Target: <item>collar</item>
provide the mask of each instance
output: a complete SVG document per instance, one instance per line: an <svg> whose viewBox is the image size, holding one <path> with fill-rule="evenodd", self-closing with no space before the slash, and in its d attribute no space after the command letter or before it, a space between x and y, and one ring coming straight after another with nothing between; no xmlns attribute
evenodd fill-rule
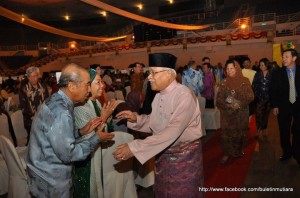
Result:
<svg viewBox="0 0 300 198"><path fill-rule="evenodd" d="M37 88L35 88L29 81L28 83L28 87L30 87L32 89L38 89L42 86L41 85L38 81L37 85Z"/></svg>
<svg viewBox="0 0 300 198"><path fill-rule="evenodd" d="M296 65L295 64L292 68L291 67L292 71L294 74L296 70ZM286 67L286 71L288 71L289 73L290 69L290 68Z"/></svg>
<svg viewBox="0 0 300 198"><path fill-rule="evenodd" d="M73 103L67 95L61 90L60 89L57 93L60 95L67 104L69 107L73 107L75 105Z"/></svg>
<svg viewBox="0 0 300 198"><path fill-rule="evenodd" d="M164 95L169 93L173 91L174 88L175 90L175 86L176 88L178 84L175 78L171 83L171 84L168 85L164 90L160 91L160 94Z"/></svg>

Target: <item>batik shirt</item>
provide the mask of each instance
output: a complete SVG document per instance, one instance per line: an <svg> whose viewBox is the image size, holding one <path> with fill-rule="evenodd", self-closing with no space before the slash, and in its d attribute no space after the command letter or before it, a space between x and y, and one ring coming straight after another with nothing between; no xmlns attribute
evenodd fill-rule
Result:
<svg viewBox="0 0 300 198"><path fill-rule="evenodd" d="M203 76L200 72L195 70L191 68L189 68L189 69L183 72L182 80L182 84L188 87L193 90L196 96L197 96L202 92L203 88Z"/></svg>
<svg viewBox="0 0 300 198"><path fill-rule="evenodd" d="M74 107L72 102L65 93L60 90L46 100L41 106L35 116L32 125L31 135L28 148L27 169L29 177L29 185L31 193L35 197L44 198L54 197L67 198L72 197L73 177L73 162L83 160L98 146L100 141L98 136L94 134L90 137L79 142L76 141L75 137L78 136L78 131L75 127L74 118Z"/></svg>
<svg viewBox="0 0 300 198"><path fill-rule="evenodd" d="M22 110L25 128L30 131L33 116L34 116L38 108L44 101L49 96L48 91L46 87L40 83L38 83L37 88L33 87L28 81L28 83L21 87L19 94L20 107Z"/></svg>

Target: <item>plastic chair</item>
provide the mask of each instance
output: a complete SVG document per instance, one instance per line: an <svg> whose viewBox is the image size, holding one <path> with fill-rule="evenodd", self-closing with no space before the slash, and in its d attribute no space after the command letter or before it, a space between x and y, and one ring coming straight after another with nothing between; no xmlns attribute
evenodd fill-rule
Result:
<svg viewBox="0 0 300 198"><path fill-rule="evenodd" d="M129 93L131 92L131 86L127 86L125 87L126 93L126 99L128 94Z"/></svg>
<svg viewBox="0 0 300 198"><path fill-rule="evenodd" d="M214 109L210 109L206 108L204 112L204 121L205 129L216 130L220 128L220 111L216 108Z"/></svg>
<svg viewBox="0 0 300 198"><path fill-rule="evenodd" d="M3 136L0 136L0 149L7 166L8 170L9 179L8 184L8 198L27 198L31 197L27 180L27 175L25 170L26 166L25 167L17 153L17 152L11 141L7 138Z"/></svg>
<svg viewBox="0 0 300 198"><path fill-rule="evenodd" d="M125 99L122 91L118 90L116 90L115 93L115 97L117 100L121 100L125 101Z"/></svg>
<svg viewBox="0 0 300 198"><path fill-rule="evenodd" d="M205 124L203 123L205 123L204 120L205 104L206 102L205 98L200 95L199 94L198 99L199 104L201 115L201 125L203 136L207 135L206 134Z"/></svg>
<svg viewBox="0 0 300 198"><path fill-rule="evenodd" d="M4 113L0 115L0 127L1 125L0 131L0 135L2 135L6 137L12 141L11 134L10 136L8 121L7 117Z"/></svg>
<svg viewBox="0 0 300 198"><path fill-rule="evenodd" d="M110 198L122 198L124 197L137 198L136 188L135 187L132 163L133 157L125 161L118 161L114 158L113 153L118 145L122 144L127 143L133 140L133 136L125 132L113 132L115 135L114 142L108 142L106 146L106 144L102 144L102 148L97 149L94 154L92 158L91 173L91 184L93 189L97 189L98 197L104 196ZM104 187L102 190L101 181L101 164L103 164L103 181Z"/></svg>
<svg viewBox="0 0 300 198"><path fill-rule="evenodd" d="M216 98L218 90L218 88L215 88L215 94L214 98L215 108L213 109L205 108L204 113L204 121L205 129L207 129L216 130L220 128L220 112L218 108L216 106Z"/></svg>
<svg viewBox="0 0 300 198"><path fill-rule="evenodd" d="M15 94L12 96L12 100L13 100L15 105L18 106L19 106L19 94Z"/></svg>
<svg viewBox="0 0 300 198"><path fill-rule="evenodd" d="M110 91L106 93L107 95L108 100L116 99L115 98L115 93L111 91Z"/></svg>
<svg viewBox="0 0 300 198"><path fill-rule="evenodd" d="M5 109L8 113L9 112L11 100L13 99L10 97L4 102Z"/></svg>
<svg viewBox="0 0 300 198"><path fill-rule="evenodd" d="M18 110L10 115L12 123L17 140L18 146L25 146L27 142L27 135L28 135L26 130L24 126L22 110Z"/></svg>

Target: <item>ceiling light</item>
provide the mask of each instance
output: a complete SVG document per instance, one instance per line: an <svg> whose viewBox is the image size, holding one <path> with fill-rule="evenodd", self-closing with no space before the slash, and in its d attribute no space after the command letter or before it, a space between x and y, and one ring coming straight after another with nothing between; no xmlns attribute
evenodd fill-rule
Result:
<svg viewBox="0 0 300 198"><path fill-rule="evenodd" d="M64 17L66 21L67 19L67 21L70 20L70 16L69 15L65 15Z"/></svg>
<svg viewBox="0 0 300 198"><path fill-rule="evenodd" d="M168 0L169 4L173 4L173 0Z"/></svg>
<svg viewBox="0 0 300 198"><path fill-rule="evenodd" d="M246 24L242 24L241 27L241 29L244 29L248 26Z"/></svg>
<svg viewBox="0 0 300 198"><path fill-rule="evenodd" d="M77 48L78 46L77 42L75 41L70 41L69 43L68 41L69 48L72 49L72 50Z"/></svg>
<svg viewBox="0 0 300 198"><path fill-rule="evenodd" d="M138 7L139 10L142 10L143 9L143 5L140 3L141 4L137 4L136 7Z"/></svg>
<svg viewBox="0 0 300 198"><path fill-rule="evenodd" d="M100 14L105 17L106 15L107 17L107 12L105 11L101 11Z"/></svg>

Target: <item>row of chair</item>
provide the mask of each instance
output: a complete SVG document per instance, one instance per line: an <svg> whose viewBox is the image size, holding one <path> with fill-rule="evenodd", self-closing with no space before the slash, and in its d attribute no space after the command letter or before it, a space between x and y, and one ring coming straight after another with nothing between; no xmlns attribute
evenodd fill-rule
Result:
<svg viewBox="0 0 300 198"><path fill-rule="evenodd" d="M18 110L18 111L11 113L10 116L17 141L17 145L20 146L25 146L27 142L27 132L25 128L24 129L23 115L21 110ZM7 117L7 116L3 114L1 115L0 116L0 127L1 125L0 135L2 135L11 140L12 140L12 138L9 131L9 127Z"/></svg>
<svg viewBox="0 0 300 198"><path fill-rule="evenodd" d="M98 149L94 152L92 160L92 167L99 167L97 168L92 168L91 179L93 185L96 185L96 189L95 193L100 197L104 194L104 197L113 197L117 198L126 197L137 198L137 196L133 171L133 160L132 158L128 160L119 162L113 157L113 153L118 145L127 143L133 140L133 136L125 132L115 131L117 132L113 132L115 135L113 144L105 148ZM26 171L26 165L23 159L27 157L25 156L21 156L10 140L6 137L0 135L0 151L2 155L0 154L0 173L1 178L0 185L0 195L8 193L8 198L27 198L31 197L29 192L28 179ZM153 185L154 179L149 180L147 177L147 181L143 183L148 186ZM144 176L140 175L138 183L139 185ZM102 188L101 183L101 178L103 178L104 188L100 190ZM102 168L104 173L103 177L101 175L101 164L103 164ZM151 172L152 178L154 178L153 169ZM24 153L27 155L27 149ZM1 159L2 156L4 160Z"/></svg>
<svg viewBox="0 0 300 198"><path fill-rule="evenodd" d="M31 197L28 184L26 169L26 165L24 160L27 154L27 150L22 150L23 152L18 153L16 149L12 143L6 136L0 135L0 148L1 154L4 160L0 160L0 170L1 174L0 189L0 194L8 193L8 198L29 198ZM23 153L23 157L18 156L21 153Z"/></svg>
<svg viewBox="0 0 300 198"><path fill-rule="evenodd" d="M125 99L127 96L130 91L131 93L131 88L130 86L126 86L125 88L126 92L126 96L124 98L123 92L120 90L115 90L114 92L112 91L108 91L107 94L108 100L114 99L118 100L122 100L125 101Z"/></svg>

